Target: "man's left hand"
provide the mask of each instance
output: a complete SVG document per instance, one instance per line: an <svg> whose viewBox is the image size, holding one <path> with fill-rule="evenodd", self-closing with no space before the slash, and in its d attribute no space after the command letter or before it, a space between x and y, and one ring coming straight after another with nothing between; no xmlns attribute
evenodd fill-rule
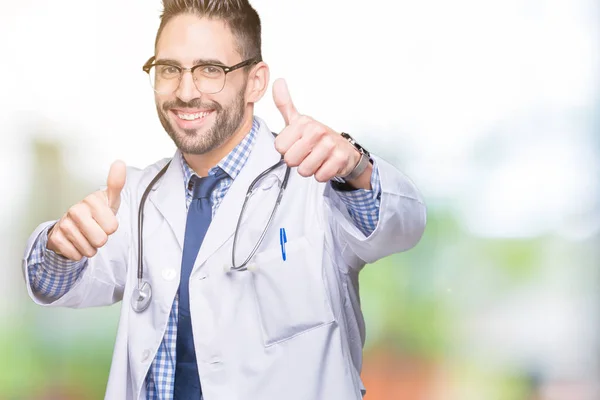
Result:
<svg viewBox="0 0 600 400"><path fill-rule="evenodd" d="M300 175L306 177L314 176L317 181L326 182L337 176L346 176L355 168L360 159L361 155L356 148L337 132L310 117L300 114L296 109L293 103L285 80L279 79L273 83L273 98L276 105L285 120L285 127L279 134L275 140L275 146L277 151L282 154L287 165L291 167L298 167L297 170ZM373 166L369 166L361 176L348 183L357 188L370 189L370 178Z"/></svg>

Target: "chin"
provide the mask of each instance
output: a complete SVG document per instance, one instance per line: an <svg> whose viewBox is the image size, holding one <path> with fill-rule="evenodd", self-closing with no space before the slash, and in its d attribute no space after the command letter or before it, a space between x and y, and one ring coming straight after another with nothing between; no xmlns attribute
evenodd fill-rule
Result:
<svg viewBox="0 0 600 400"><path fill-rule="evenodd" d="M191 154L198 155L205 154L216 148L219 144L215 142L214 138L207 137L210 133L205 131L205 129L185 130L177 129L174 136L171 136L174 141L177 148L182 152L186 154Z"/></svg>

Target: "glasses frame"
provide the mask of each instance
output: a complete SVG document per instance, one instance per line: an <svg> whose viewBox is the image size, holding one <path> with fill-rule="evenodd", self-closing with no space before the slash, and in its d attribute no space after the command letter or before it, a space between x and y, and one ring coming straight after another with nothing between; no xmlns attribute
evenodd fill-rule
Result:
<svg viewBox="0 0 600 400"><path fill-rule="evenodd" d="M251 58L241 62L232 66L228 66L212 63L204 63L195 65L189 68L185 68L181 66L172 64L167 62L155 62L156 58L153 56L143 65L142 69L150 76L150 69L160 65L173 67L179 69L180 73L178 85L175 88L171 93L175 92L179 87L184 73L188 71L194 76L194 72L197 68L210 66L212 67L221 68L224 72L224 79L222 88L218 91L214 92L204 92L199 89L195 78L193 79L195 87L199 92L207 94L215 94L221 92L225 86L227 81L227 75L231 72L250 65L256 64L262 61L260 58ZM169 93L157 91L151 83L152 90L158 93L165 94L169 94Z"/></svg>

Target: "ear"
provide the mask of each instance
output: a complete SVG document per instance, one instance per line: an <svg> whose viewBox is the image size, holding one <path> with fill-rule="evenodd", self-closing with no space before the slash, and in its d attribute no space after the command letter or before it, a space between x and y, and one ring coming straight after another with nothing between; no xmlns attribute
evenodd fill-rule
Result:
<svg viewBox="0 0 600 400"><path fill-rule="evenodd" d="M270 77L270 73L268 65L262 61L253 67L249 74L246 91L246 98L249 103L255 103L259 101L263 96L268 88L269 81Z"/></svg>

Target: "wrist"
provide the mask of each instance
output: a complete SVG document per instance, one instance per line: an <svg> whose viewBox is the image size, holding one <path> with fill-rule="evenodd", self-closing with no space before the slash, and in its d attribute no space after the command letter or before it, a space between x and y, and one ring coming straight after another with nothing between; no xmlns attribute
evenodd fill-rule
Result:
<svg viewBox="0 0 600 400"><path fill-rule="evenodd" d="M372 159L367 159L367 165L363 171L360 175L353 179L345 179L346 183L357 189L372 190L371 177L373 172L373 168Z"/></svg>
<svg viewBox="0 0 600 400"><path fill-rule="evenodd" d="M342 131L341 136L346 139L353 149L354 150L351 164L353 165L350 171L344 171L343 175L334 177L335 182L346 183L355 188L358 188L370 190L371 186L370 180L373 168L370 154L366 149L356 142L355 138Z"/></svg>

